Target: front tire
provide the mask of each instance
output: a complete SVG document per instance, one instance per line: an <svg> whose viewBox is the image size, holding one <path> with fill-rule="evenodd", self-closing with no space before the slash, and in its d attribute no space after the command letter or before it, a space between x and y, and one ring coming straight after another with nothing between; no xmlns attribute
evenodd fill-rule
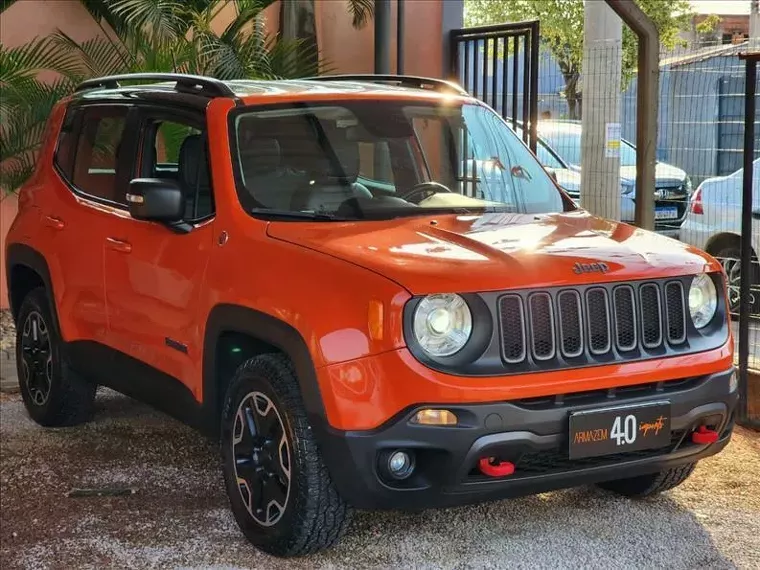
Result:
<svg viewBox="0 0 760 570"><path fill-rule="evenodd" d="M645 498L656 495L674 488L684 482L693 472L696 463L690 463L651 474L635 477L604 482L597 485L606 490L631 498Z"/></svg>
<svg viewBox="0 0 760 570"><path fill-rule="evenodd" d="M222 417L221 441L224 479L232 510L239 527L250 542L263 551L276 556L293 556L309 554L329 547L339 540L349 526L352 510L340 497L324 464L308 421L292 363L283 355L270 354L252 358L239 367L227 391Z"/></svg>
<svg viewBox="0 0 760 570"><path fill-rule="evenodd" d="M74 372L66 359L63 344L54 326L47 294L45 288L37 288L28 293L21 304L17 320L16 352L17 368L20 390L27 412L38 424L48 427L73 426L90 420L94 412L94 404L97 386L85 380Z"/></svg>

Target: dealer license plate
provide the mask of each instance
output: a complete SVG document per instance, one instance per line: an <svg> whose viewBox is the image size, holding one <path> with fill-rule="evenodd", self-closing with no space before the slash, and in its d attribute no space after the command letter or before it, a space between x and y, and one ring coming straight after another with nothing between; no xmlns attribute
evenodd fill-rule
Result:
<svg viewBox="0 0 760 570"><path fill-rule="evenodd" d="M671 439L670 420L670 402L656 402L648 404L599 409L571 413L569 421L569 458L574 459L665 447L669 445Z"/></svg>
<svg viewBox="0 0 760 570"><path fill-rule="evenodd" d="M655 220L670 219L674 219L678 218L678 212L677 208L673 207L674 208L655 208Z"/></svg>

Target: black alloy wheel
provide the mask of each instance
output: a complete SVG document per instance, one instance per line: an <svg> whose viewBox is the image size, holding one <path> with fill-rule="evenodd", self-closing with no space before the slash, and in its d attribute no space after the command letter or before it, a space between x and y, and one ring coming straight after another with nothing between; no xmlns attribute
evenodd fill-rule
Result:
<svg viewBox="0 0 760 570"><path fill-rule="evenodd" d="M32 311L27 316L22 326L21 339L21 359L22 379L25 383L30 397L33 403L38 406L44 406L49 398L51 390L53 377L53 358L49 328L42 315L36 311Z"/></svg>
<svg viewBox="0 0 760 570"><path fill-rule="evenodd" d="M262 392L255 391L249 393L241 400L236 414L233 428L232 447L235 475L242 500L251 517L261 526L268 527L277 523L284 514L290 494L291 464L289 447L282 418L271 399Z"/></svg>

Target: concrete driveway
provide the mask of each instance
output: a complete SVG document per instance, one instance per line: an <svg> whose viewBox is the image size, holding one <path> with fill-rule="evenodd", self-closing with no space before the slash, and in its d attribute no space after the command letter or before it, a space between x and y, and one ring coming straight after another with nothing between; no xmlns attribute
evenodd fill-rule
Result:
<svg viewBox="0 0 760 570"><path fill-rule="evenodd" d="M18 396L0 394L0 566L4 568L410 568L760 568L760 435L740 429L725 453L703 462L687 484L657 499L644 502L626 501L594 488L584 488L471 507L418 513L358 513L351 532L337 548L307 559L286 562L259 553L244 541L229 513L213 446L184 426L140 404L109 391L101 391L97 419L83 427L46 431L29 421ZM132 496L98 497L67 497L72 487L133 487Z"/></svg>

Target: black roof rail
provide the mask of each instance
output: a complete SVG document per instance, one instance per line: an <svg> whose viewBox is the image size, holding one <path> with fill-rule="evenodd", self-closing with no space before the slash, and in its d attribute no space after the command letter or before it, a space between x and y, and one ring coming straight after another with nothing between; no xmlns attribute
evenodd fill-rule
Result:
<svg viewBox="0 0 760 570"><path fill-rule="evenodd" d="M355 74L348 74L344 75L332 75L311 77L307 79L322 81L358 81L378 83L394 83L401 86L422 89L430 89L441 92L453 92L459 95L469 96L469 93L460 86L452 82L440 79L416 76L402 75Z"/></svg>
<svg viewBox="0 0 760 570"><path fill-rule="evenodd" d="M76 88L76 92L97 88L112 89L119 88L122 81L142 81L146 82L157 81L175 81L177 91L187 91L211 97L235 97L235 93L223 82L214 78L194 75L173 73L134 73L101 77L88 80L81 83Z"/></svg>

